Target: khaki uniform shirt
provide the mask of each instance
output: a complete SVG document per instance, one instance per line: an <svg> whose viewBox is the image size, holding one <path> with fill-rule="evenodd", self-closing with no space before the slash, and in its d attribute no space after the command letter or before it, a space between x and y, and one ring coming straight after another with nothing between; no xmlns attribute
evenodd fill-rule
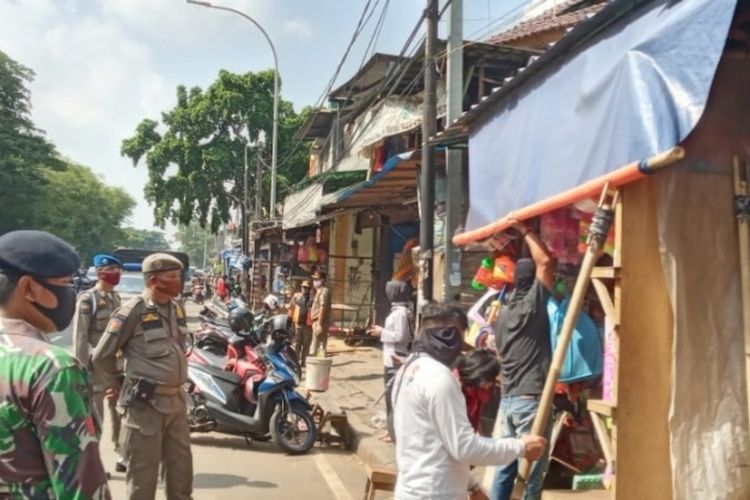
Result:
<svg viewBox="0 0 750 500"><path fill-rule="evenodd" d="M93 356L94 363L105 372L113 386L117 372L115 354L122 349L125 379L129 381L143 379L168 387L180 387L187 382L187 361L185 357L186 341L188 332L184 308L175 299L164 305L156 304L147 290L142 296L134 298L116 311L108 325L104 335ZM157 396L153 403L157 410L171 411L171 409L159 407L164 398Z"/></svg>
<svg viewBox="0 0 750 500"><path fill-rule="evenodd" d="M73 347L76 358L86 367L90 367L90 353L98 344L114 311L121 306L121 300L117 292L105 293L98 283L95 288L80 294L76 307L76 312L73 322Z"/></svg>
<svg viewBox="0 0 750 500"><path fill-rule="evenodd" d="M317 323L322 317L323 319L321 325L323 331L327 331L330 325L331 307L331 300L329 288L322 286L317 289L312 306L311 315L313 324Z"/></svg>

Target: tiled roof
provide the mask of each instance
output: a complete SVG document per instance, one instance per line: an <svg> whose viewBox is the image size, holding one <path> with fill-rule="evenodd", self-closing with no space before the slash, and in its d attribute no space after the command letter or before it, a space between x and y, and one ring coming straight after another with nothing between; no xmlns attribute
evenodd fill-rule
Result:
<svg viewBox="0 0 750 500"><path fill-rule="evenodd" d="M547 32L574 26L583 20L600 11L606 4L606 0L599 0L593 3L582 0L567 0L531 19L521 22L512 28L490 38L487 42L494 44L512 44L521 39Z"/></svg>

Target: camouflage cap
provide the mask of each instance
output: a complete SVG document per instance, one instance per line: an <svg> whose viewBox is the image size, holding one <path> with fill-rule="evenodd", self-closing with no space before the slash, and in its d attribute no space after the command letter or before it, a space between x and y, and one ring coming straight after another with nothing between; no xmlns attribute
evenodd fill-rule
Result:
<svg viewBox="0 0 750 500"><path fill-rule="evenodd" d="M155 273L173 270L183 270L183 265L180 260L173 256L165 253L155 253L148 256L143 260L142 269L144 273Z"/></svg>

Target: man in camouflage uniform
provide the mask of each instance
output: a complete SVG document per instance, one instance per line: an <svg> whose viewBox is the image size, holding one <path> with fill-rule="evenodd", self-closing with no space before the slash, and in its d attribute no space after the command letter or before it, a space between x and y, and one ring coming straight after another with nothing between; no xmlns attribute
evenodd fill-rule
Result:
<svg viewBox="0 0 750 500"><path fill-rule="evenodd" d="M142 296L133 299L115 311L93 355L94 365L106 375L108 384L117 385L116 353L121 350L123 354L125 379L119 390L118 409L122 415L121 449L128 464L126 476L128 498L132 500L152 500L155 494L160 463L164 467L166 474L166 493L169 500L191 499L193 474L185 391L183 387L187 380L187 361L185 357L185 342L188 331L184 309L174 298L180 295L182 288L182 265L179 260L167 254L158 253L148 256L143 263L146 288Z"/></svg>
<svg viewBox="0 0 750 500"><path fill-rule="evenodd" d="M111 499L98 448L99 428L93 415L90 382L86 371L70 353L47 342L45 334L65 329L73 317L75 305L75 291L72 284L72 277L80 262L73 248L51 234L39 231L16 231L0 236L0 498L67 499Z"/></svg>
<svg viewBox="0 0 750 500"><path fill-rule="evenodd" d="M113 313L121 304L120 296L113 289L120 282L122 264L119 260L110 255L101 254L94 257L93 262L97 275L98 282L94 288L83 293L79 297L76 307L76 313L73 323L73 345L76 356L83 366L87 367L93 382L93 398L95 407L102 422L104 418L104 402L106 386L106 378L101 375L100 370L94 369L91 359L90 353L97 345ZM112 438L118 458L116 472L125 472L126 466L119 450L120 418L116 408L116 397L108 397L108 407L112 429Z"/></svg>

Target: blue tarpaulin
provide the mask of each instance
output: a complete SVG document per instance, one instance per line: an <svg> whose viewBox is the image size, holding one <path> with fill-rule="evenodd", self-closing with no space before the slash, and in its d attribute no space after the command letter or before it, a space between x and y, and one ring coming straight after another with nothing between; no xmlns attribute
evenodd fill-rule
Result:
<svg viewBox="0 0 750 500"><path fill-rule="evenodd" d="M601 32L579 50L560 60L497 105L490 119L472 129L469 140L470 170L470 208L466 225L468 231L490 224L513 211L548 198L612 171L628 163L648 157L679 144L693 129L703 113L735 8L736 0L657 0Z"/></svg>

